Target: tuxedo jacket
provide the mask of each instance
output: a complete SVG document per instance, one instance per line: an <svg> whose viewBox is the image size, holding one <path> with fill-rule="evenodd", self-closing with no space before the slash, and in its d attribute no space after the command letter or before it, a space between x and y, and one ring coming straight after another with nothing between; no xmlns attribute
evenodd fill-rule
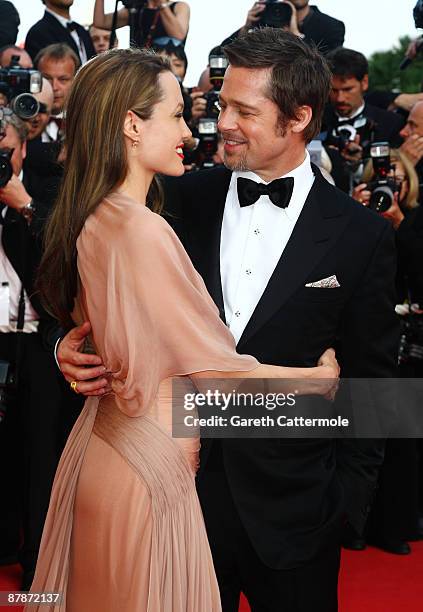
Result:
<svg viewBox="0 0 423 612"><path fill-rule="evenodd" d="M52 15L46 11L42 19L32 26L28 32L25 43L25 48L34 61L39 51L51 44L60 43L64 43L71 47L79 58L80 54L78 47L69 31ZM81 25L77 24L76 32L85 47L88 60L96 54L90 35Z"/></svg>
<svg viewBox="0 0 423 612"><path fill-rule="evenodd" d="M310 11L308 15L303 21L300 28L305 37L306 41L313 41L324 54L343 45L345 36L345 26L343 22L319 11L318 6L310 6Z"/></svg>
<svg viewBox="0 0 423 612"><path fill-rule="evenodd" d="M265 364L301 367L315 366L324 349L336 345L343 378L395 377L398 342L398 327L394 311L396 258L393 230L388 222L360 205L323 179L318 169L314 166L315 181L289 241L237 345L238 353L252 355ZM371 440L265 439L225 439L218 441L202 440L200 479L207 477L207 462L213 445L220 444L224 468L236 507L254 548L264 563L278 569L295 567L309 561L337 537L345 514L359 532L364 528L375 486L378 468L383 460L383 442ZM166 202L167 218L177 232L224 318L224 309L220 272L220 242L223 212L232 173L224 168L215 168L171 180L166 185ZM328 290L309 288L304 285L336 274L340 288Z"/></svg>

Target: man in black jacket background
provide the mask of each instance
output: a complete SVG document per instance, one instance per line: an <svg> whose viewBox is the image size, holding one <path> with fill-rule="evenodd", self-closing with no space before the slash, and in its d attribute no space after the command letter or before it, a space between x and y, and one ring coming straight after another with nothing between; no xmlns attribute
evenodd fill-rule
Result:
<svg viewBox="0 0 423 612"><path fill-rule="evenodd" d="M7 108L0 108L1 125L0 150L11 153L12 178L0 188L0 284L3 306L0 310L0 358L3 372L14 372L19 382L15 392L5 376L1 383L0 420L0 488L3 493L0 508L0 563L15 563L18 559L23 569L22 589L27 590L31 585L53 480L58 461L68 433L79 410L79 398L71 395L62 383L50 351L42 345L43 332L53 321L41 304L35 289L34 281L41 253L41 235L49 207L42 199L32 198L21 179L23 162L26 155L26 126Z"/></svg>
<svg viewBox="0 0 423 612"><path fill-rule="evenodd" d="M96 54L90 35L84 27L70 19L70 10L74 0L42 0L46 7L46 10L42 19L32 26L27 35L25 43L25 48L34 61L38 53L44 48L52 44L59 43L64 43L70 47L77 55L80 59L81 65Z"/></svg>

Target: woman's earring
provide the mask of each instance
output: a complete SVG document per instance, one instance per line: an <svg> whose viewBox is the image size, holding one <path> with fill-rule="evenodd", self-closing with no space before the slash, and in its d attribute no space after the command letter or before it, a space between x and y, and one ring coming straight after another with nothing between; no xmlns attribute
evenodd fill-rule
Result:
<svg viewBox="0 0 423 612"><path fill-rule="evenodd" d="M132 143L132 148L135 149L138 147L140 141L138 140L134 140Z"/></svg>

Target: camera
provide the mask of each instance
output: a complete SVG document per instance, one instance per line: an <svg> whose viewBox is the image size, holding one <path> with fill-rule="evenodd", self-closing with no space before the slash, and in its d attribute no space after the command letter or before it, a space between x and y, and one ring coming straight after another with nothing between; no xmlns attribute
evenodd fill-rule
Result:
<svg viewBox="0 0 423 612"><path fill-rule="evenodd" d="M350 142L354 142L355 138L357 134L357 129L352 125L343 125L335 128L332 133L328 134L328 136L325 142L328 146L332 146L336 148L341 152L346 149Z"/></svg>
<svg viewBox="0 0 423 612"><path fill-rule="evenodd" d="M390 148L388 142L375 143L371 146L370 153L373 163L374 172L376 176L375 180L368 184L368 189L372 192L368 207L378 213L382 213L389 209L393 203L395 194L399 191L400 187L397 181L393 178L388 176L392 169L390 158Z"/></svg>
<svg viewBox="0 0 423 612"><path fill-rule="evenodd" d="M4 149L0 149L0 188L3 188L9 181L12 177L13 173L13 169L11 163L12 150Z"/></svg>
<svg viewBox="0 0 423 612"><path fill-rule="evenodd" d="M209 168L214 166L213 157L217 150L218 146L218 131L217 124L220 111L219 96L226 70L228 66L228 61L223 51L222 47L216 47L211 52L209 57L210 75L210 82L213 88L205 94L206 103L206 117L200 119L198 127L199 137L200 142L198 149L202 168Z"/></svg>
<svg viewBox="0 0 423 612"><path fill-rule="evenodd" d="M16 382L16 371L12 364L8 361L0 360L0 424L4 419L8 410L15 399L17 386Z"/></svg>
<svg viewBox="0 0 423 612"><path fill-rule="evenodd" d="M398 362L400 364L408 364L421 363L423 360L423 316L410 312L401 322L401 334L400 338Z"/></svg>
<svg viewBox="0 0 423 612"><path fill-rule="evenodd" d="M0 94L3 94L6 98L10 107L16 115L23 120L27 120L36 116L39 111L39 104L33 94L41 92L42 88L42 76L39 71L22 68L19 64L19 56L12 56L11 65L5 68L0 68Z"/></svg>
<svg viewBox="0 0 423 612"><path fill-rule="evenodd" d="M127 9L131 10L137 10L142 8L147 4L147 0L122 0L122 2Z"/></svg>
<svg viewBox="0 0 423 612"><path fill-rule="evenodd" d="M375 140L375 134L376 124L373 120L368 118L361 114L348 122L340 120L332 127L328 127L328 131L322 134L325 145L337 148L340 153L344 152L348 146L350 154L354 152L351 149L350 144L355 141L356 137L360 137L359 143L362 150L362 158L366 158L370 157L370 151L371 145Z"/></svg>
<svg viewBox="0 0 423 612"><path fill-rule="evenodd" d="M292 10L289 4L275 0L266 0L266 6L262 14L258 25L264 27L282 28L290 25L292 17Z"/></svg>

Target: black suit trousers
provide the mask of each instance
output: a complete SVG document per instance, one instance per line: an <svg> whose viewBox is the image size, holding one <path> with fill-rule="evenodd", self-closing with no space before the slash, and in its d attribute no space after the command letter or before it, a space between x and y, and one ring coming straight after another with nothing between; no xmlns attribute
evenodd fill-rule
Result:
<svg viewBox="0 0 423 612"><path fill-rule="evenodd" d="M22 334L22 353L20 366L18 390L15 401L9 406L5 419L0 425L0 457L2 468L0 472L0 488L3 493L0 509L0 555L19 551L19 560L26 571L34 570L53 481L57 465L68 434L81 408L81 399L66 389L53 357L43 347L39 333ZM0 334L0 359L14 361L16 353L16 334Z"/></svg>
<svg viewBox="0 0 423 612"><path fill-rule="evenodd" d="M222 601L222 612L238 612L241 591L245 594L249 602L252 612L273 612L280 610L287 612L334 612L338 611L337 594L337 585L340 562L340 547L332 545L316 558L301 567L279 570L268 567L259 557L251 544L249 537L242 524L231 494L224 471L219 466L214 460L196 485L202 507Z"/></svg>

